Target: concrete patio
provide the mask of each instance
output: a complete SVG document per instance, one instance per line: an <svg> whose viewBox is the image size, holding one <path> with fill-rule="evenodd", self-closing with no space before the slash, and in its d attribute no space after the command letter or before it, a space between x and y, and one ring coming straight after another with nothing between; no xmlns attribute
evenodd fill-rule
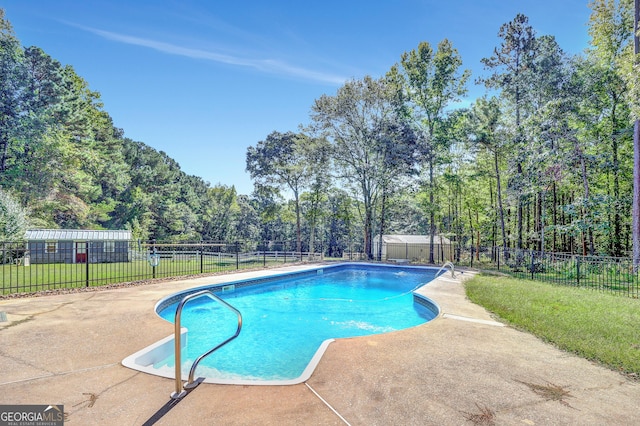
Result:
<svg viewBox="0 0 640 426"><path fill-rule="evenodd" d="M331 344L308 382L290 386L243 386L202 384L177 404L168 397L174 388L174 381L125 368L120 363L123 358L173 333L173 326L157 317L152 308L160 298L185 288L311 267L307 265L147 284L138 286L55 295L0 300L0 311L6 313L8 321L0 323L0 404L64 404L69 424L80 425L221 425L474 425L637 425L640 418L640 385L617 373L561 351L529 335L498 323L484 309L466 300L462 281L474 275L470 270L452 279L449 273L419 290L442 307L442 315L427 324L398 332L340 340Z"/></svg>

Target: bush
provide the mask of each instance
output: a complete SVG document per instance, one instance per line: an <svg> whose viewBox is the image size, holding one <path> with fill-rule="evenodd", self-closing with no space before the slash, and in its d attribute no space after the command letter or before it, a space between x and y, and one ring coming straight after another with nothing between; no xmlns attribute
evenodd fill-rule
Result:
<svg viewBox="0 0 640 426"><path fill-rule="evenodd" d="M28 211L20 205L20 203L6 191L0 189L0 241L19 241L23 240L29 225Z"/></svg>

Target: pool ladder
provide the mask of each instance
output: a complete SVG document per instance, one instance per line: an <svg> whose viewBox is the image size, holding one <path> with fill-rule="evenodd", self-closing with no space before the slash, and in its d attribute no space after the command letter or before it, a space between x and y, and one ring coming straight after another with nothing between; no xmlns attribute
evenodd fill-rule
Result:
<svg viewBox="0 0 640 426"><path fill-rule="evenodd" d="M436 274L436 278L440 273L441 271L447 267L451 268L450 269L452 278L455 278L455 268L453 263L447 260L437 272Z"/></svg>
<svg viewBox="0 0 640 426"><path fill-rule="evenodd" d="M210 290L203 290L188 295L183 298L178 305L176 310L174 324L175 328L174 332L175 350L175 391L171 395L171 399L181 399L192 389L198 386L205 378L194 379L195 370L200 361L237 337L242 329L242 315L238 310L217 296ZM213 348L198 357L191 366L187 383L182 384L181 361L181 318L182 310L186 303L191 300L206 295L230 309L237 315L238 322L235 334Z"/></svg>

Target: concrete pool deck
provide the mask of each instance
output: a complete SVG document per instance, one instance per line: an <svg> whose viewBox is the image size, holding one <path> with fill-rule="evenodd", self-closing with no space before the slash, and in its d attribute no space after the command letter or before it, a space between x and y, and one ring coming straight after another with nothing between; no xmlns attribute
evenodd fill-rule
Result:
<svg viewBox="0 0 640 426"><path fill-rule="evenodd" d="M0 323L0 404L64 404L69 424L82 425L204 425L213 424L236 425L373 425L619 425L637 424L640 417L640 383L629 380L625 376L559 350L530 335L498 323L484 309L467 301L461 281L474 275L470 270L452 280L449 273L419 290L438 304L442 311L439 317L424 325L392 333L339 340L331 344L308 382L289 386L247 386L202 384L177 403L169 399L175 381L124 368L120 362L127 356L173 333L173 326L157 317L152 308L159 299L181 289L310 267L306 265L156 283L113 289L36 297L0 300L0 312L6 312L8 321Z"/></svg>

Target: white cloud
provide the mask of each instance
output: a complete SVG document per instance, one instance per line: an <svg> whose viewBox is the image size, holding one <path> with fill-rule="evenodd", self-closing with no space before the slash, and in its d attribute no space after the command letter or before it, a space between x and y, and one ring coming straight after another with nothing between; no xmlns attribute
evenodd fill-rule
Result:
<svg viewBox="0 0 640 426"><path fill-rule="evenodd" d="M90 32L106 39L122 43L149 48L164 53L198 59L203 59L225 64L253 68L260 71L306 79L318 82L339 85L343 84L348 78L319 71L312 70L288 64L279 60L267 59L246 58L219 53L212 51L190 48L159 41L137 37L86 27L79 27Z"/></svg>

